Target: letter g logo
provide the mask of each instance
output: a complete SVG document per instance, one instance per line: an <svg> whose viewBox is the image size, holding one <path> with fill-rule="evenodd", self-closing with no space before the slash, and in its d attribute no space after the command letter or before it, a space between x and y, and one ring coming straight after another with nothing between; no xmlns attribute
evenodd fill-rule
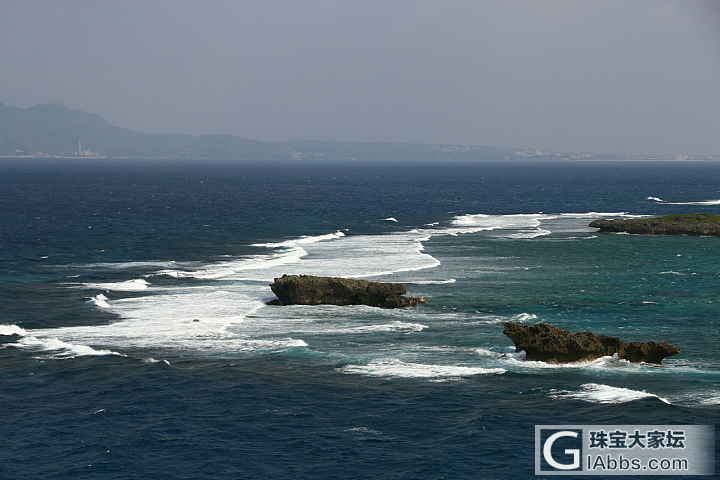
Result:
<svg viewBox="0 0 720 480"><path fill-rule="evenodd" d="M552 467L561 470L568 470L575 469L580 467L580 451L577 449L565 449L565 453L573 456L573 464L566 464L558 463L552 456L551 450L555 440L561 437L570 437L577 438L578 434L577 432L569 431L559 431L547 438L543 447L543 455L546 462Z"/></svg>

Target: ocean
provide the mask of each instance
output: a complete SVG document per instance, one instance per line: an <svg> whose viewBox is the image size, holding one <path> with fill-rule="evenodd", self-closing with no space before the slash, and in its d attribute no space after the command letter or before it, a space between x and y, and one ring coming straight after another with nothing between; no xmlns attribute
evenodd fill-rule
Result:
<svg viewBox="0 0 720 480"><path fill-rule="evenodd" d="M99 159L0 159L0 479L222 479L349 479L534 478L534 425L540 424L717 424L720 420L720 239L601 234L587 225L594 219L697 212L720 213L720 164L709 162L265 162ZM584 364L553 365L525 360L502 331L506 321L551 323L561 328L617 336L627 340L666 340L683 350L658 366L607 358ZM328 275L407 283L409 295L426 297L427 305L396 310L357 306L267 306L272 279L283 274Z"/></svg>

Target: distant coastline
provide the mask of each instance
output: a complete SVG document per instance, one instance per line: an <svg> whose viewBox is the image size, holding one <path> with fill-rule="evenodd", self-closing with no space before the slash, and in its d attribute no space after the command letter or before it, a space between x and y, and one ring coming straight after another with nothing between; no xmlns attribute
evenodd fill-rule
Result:
<svg viewBox="0 0 720 480"><path fill-rule="evenodd" d="M441 161L445 160L468 161L490 160L499 161L623 161L719 161L720 155L623 155L588 153L552 152L521 148L503 148L475 145L357 142L300 140L296 141L262 141L246 139L233 135L216 135L150 134L114 126L98 115L71 109L59 104L37 105L27 108L17 108L0 103L0 158L74 158L238 160L322 160L345 161L373 160L378 161L407 160Z"/></svg>

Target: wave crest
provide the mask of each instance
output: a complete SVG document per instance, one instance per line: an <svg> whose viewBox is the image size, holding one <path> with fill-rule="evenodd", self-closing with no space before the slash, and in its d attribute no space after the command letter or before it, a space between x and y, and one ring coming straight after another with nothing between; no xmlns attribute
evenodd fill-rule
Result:
<svg viewBox="0 0 720 480"><path fill-rule="evenodd" d="M577 399L592 403L605 404L617 404L630 402L646 398L656 398L665 403L670 404L668 400L651 393L625 388L593 383L588 383L580 386L580 391L556 391L549 396L555 399L565 399L563 398Z"/></svg>
<svg viewBox="0 0 720 480"><path fill-rule="evenodd" d="M340 368L340 372L346 374L358 374L366 376L383 377L412 378L464 377L477 375L500 374L505 373L506 370L501 368L491 368L460 366L427 364L409 363L394 359L372 361L366 365L347 365Z"/></svg>
<svg viewBox="0 0 720 480"><path fill-rule="evenodd" d="M8 336L15 335L25 336L28 332L26 330L16 325L0 325L0 335Z"/></svg>

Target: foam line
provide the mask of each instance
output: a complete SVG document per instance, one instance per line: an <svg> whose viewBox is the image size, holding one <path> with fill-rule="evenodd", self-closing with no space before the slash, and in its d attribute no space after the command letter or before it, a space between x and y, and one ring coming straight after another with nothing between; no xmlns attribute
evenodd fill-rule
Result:
<svg viewBox="0 0 720 480"><path fill-rule="evenodd" d="M683 202L669 202L664 200L657 197L647 197L647 200L651 200L660 203L671 205L720 205L720 199L715 199L699 201Z"/></svg>
<svg viewBox="0 0 720 480"><path fill-rule="evenodd" d="M527 232L521 232L513 234L506 235L505 238L522 239L530 239L535 238L540 236L551 235L552 231L540 228Z"/></svg>
<svg viewBox="0 0 720 480"><path fill-rule="evenodd" d="M450 377L464 377L478 375L501 374L507 370L500 368L490 368L459 366L426 364L408 363L394 359L387 359L374 361L366 365L347 365L340 368L340 372L346 374L358 374L368 376L406 378L427 378Z"/></svg>
<svg viewBox="0 0 720 480"><path fill-rule="evenodd" d="M319 242L337 239L345 236L344 232L340 230L329 234L313 236L304 236L294 239L275 243L253 244L251 246L256 246L274 248L284 247L289 248L304 244L311 244Z"/></svg>
<svg viewBox="0 0 720 480"><path fill-rule="evenodd" d="M449 279L443 280L422 280L408 281L405 283L409 283L421 285L445 284L447 284L455 283L457 279L451 278Z"/></svg>
<svg viewBox="0 0 720 480"><path fill-rule="evenodd" d="M98 350L86 345L74 344L63 341L56 338L40 338L33 336L25 336L9 346L18 346L16 347L32 350L38 350L52 352L56 352L50 357L61 358L74 358L80 356L111 355L122 355L118 353L110 350Z"/></svg>
<svg viewBox="0 0 720 480"><path fill-rule="evenodd" d="M670 404L668 400L651 393L644 391L633 390L628 388L615 387L602 384L589 383L581 385L580 391L558 391L550 395L551 398L558 399L563 399L568 398L581 400L592 403L605 404L618 404L630 402L646 398L656 398L665 403Z"/></svg>
<svg viewBox="0 0 720 480"><path fill-rule="evenodd" d="M389 324L384 324L354 327L343 330L343 332L350 333L354 333L358 332L362 333L383 332L400 332L404 331L408 333L419 332L429 327L426 325L399 321L395 321Z"/></svg>
<svg viewBox="0 0 720 480"><path fill-rule="evenodd" d="M110 290L121 291L140 291L148 289L150 284L145 279L134 279L120 282L106 283L90 283L84 284L84 287L90 289Z"/></svg>

